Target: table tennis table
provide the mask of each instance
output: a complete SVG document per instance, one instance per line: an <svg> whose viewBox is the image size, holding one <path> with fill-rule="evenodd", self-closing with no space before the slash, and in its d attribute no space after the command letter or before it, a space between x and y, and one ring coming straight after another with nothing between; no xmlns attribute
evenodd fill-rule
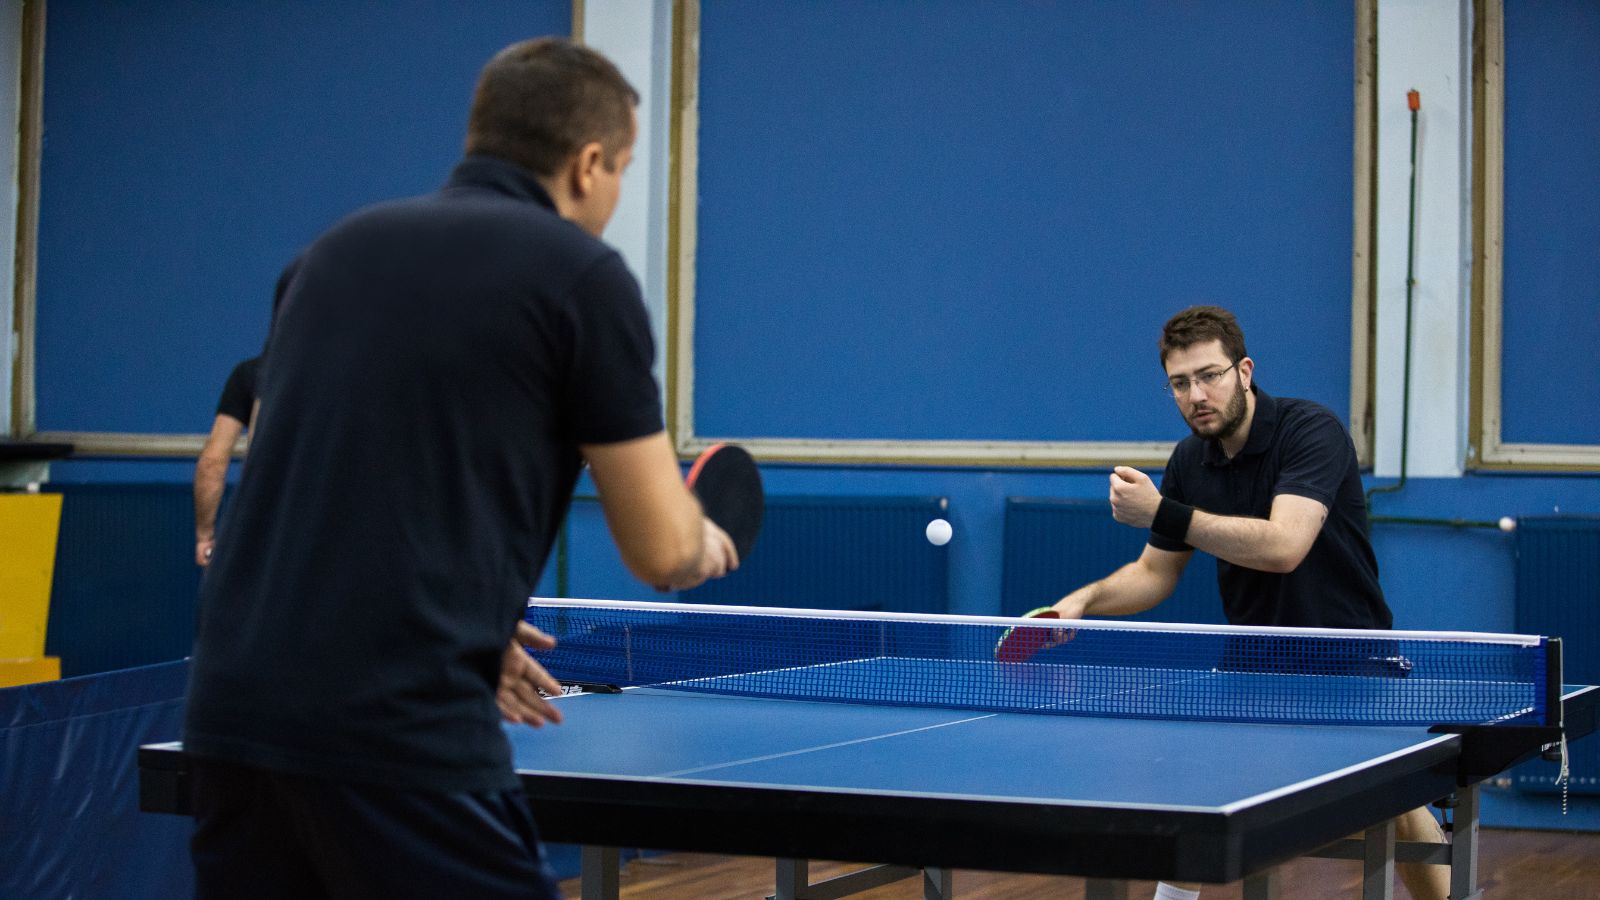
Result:
<svg viewBox="0 0 1600 900"><path fill-rule="evenodd" d="M559 700L566 722L557 728L506 727L517 770L546 840L584 845L584 900L618 896L617 847L696 851L775 858L778 898L832 898L920 873L926 898L954 897L950 869L962 868L1086 876L1094 900L1125 897L1125 879L1244 883L1247 898L1276 897L1278 864L1312 853L1364 860L1364 898L1390 898L1396 860L1451 864L1454 898L1477 897L1478 783L1550 744L1550 728L1466 728L1443 732L1423 726L1355 726L1179 720L1138 716L1048 715L893 703L855 703L733 695L696 689L723 678L761 678L761 674L693 678L685 685L621 687L590 684ZM146 811L187 812L185 761L180 744L141 748L141 799ZM1454 840L1448 844L1396 845L1393 817L1449 796L1454 798ZM1575 686L1556 691L1568 739L1593 731L1600 688ZM849 860L880 865L817 884L807 883L807 859ZM863 658L814 666L817 677L838 678L840 671L902 666L903 659ZM957 682L976 677L967 662L935 662ZM1210 677L1253 678L1241 673L1210 673Z"/></svg>

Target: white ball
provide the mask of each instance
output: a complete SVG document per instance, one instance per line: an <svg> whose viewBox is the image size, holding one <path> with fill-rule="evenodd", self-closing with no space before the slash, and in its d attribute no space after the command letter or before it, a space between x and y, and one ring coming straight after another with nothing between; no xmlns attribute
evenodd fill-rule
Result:
<svg viewBox="0 0 1600 900"><path fill-rule="evenodd" d="M1504 532L1511 532L1515 530L1517 526L1516 520L1512 517L1508 516L1503 516L1498 521L1498 528Z"/></svg>
<svg viewBox="0 0 1600 900"><path fill-rule="evenodd" d="M928 541L935 546L942 546L949 542L953 534L953 529L950 523L942 518L937 518L930 521L926 527L925 533Z"/></svg>

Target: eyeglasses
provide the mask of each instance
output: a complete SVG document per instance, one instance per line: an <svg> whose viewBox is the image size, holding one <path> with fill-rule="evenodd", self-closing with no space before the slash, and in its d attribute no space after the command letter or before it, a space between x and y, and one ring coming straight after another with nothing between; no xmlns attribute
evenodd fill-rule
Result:
<svg viewBox="0 0 1600 900"><path fill-rule="evenodd" d="M1225 374L1236 367L1236 363L1226 368L1219 370L1199 373L1191 378L1185 377L1176 377L1169 379L1164 388L1170 395L1179 396L1187 394L1195 383L1208 390L1217 384Z"/></svg>

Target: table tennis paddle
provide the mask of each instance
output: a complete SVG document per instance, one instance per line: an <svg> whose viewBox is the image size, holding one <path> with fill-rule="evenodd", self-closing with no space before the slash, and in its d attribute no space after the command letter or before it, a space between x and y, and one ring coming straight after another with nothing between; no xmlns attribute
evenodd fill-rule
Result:
<svg viewBox="0 0 1600 900"><path fill-rule="evenodd" d="M1038 627L1011 627L1004 632L996 645L995 656L998 662L1013 663L1027 662L1040 651L1063 642L1064 638L1058 634L1062 629ZM1023 618L1060 618L1060 613L1052 607L1040 607L1025 613Z"/></svg>
<svg viewBox="0 0 1600 900"><path fill-rule="evenodd" d="M700 454L691 467L686 478L686 485L699 499L706 516L723 529L732 540L741 563L747 560L762 527L764 516L764 493L759 469L753 457L739 445L719 443L708 448Z"/></svg>

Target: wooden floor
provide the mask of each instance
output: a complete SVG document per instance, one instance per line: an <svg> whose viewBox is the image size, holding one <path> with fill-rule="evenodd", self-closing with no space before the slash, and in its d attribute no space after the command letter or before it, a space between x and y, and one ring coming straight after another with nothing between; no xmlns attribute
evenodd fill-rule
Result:
<svg viewBox="0 0 1600 900"><path fill-rule="evenodd" d="M1486 900L1597 900L1600 896L1600 834L1486 829L1481 833L1479 879ZM621 895L625 898L659 898L663 900L745 900L771 895L773 887L773 862L765 859L684 853L653 856L629 862L623 869ZM1082 900L1084 883L1078 878L1016 875L960 870L954 876L956 897L995 900ZM1358 862L1302 858L1284 867L1280 891L1283 900L1328 900L1360 897L1360 871ZM910 880L857 895L860 900L916 900L921 897L919 882ZM1236 900L1242 895L1238 884L1206 888L1202 900ZM857 866L815 862L811 868L812 881L844 873ZM1130 900L1146 900L1153 891L1153 883L1136 882L1130 892ZM577 878L561 883L566 897L575 900L581 895ZM1408 896L1397 881L1396 898Z"/></svg>

